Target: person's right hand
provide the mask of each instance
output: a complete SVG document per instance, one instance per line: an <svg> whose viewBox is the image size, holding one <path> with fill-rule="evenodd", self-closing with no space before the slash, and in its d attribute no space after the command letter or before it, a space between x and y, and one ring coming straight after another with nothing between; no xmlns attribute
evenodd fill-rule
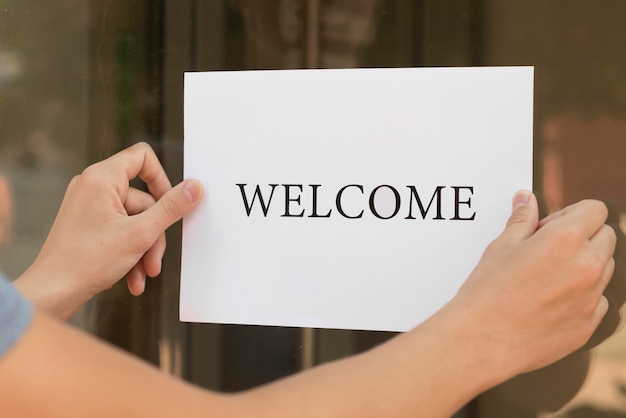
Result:
<svg viewBox="0 0 626 418"><path fill-rule="evenodd" d="M90 166L72 180L68 188L55 222L45 243L35 262L16 282L21 291L41 308L60 317L67 318L95 294L109 288L127 274L130 292L137 295L143 293L146 276L155 276L159 274L166 243L164 231L196 206L203 194L202 184L193 180L187 180L172 188L168 179L152 148L143 142L132 146L105 160ZM138 176L148 185L148 193L130 187L129 182Z"/></svg>
<svg viewBox="0 0 626 418"><path fill-rule="evenodd" d="M461 314L476 333L476 338L484 338L490 341L503 373L510 376L536 369L554 362L585 344L607 311L608 303L602 293L612 277L614 266L613 253L616 241L615 231L606 225L607 207L599 201L587 200L572 205L539 221L536 197L528 192L519 192L514 199L514 210L503 233L489 245L479 263L446 309L461 308Z"/></svg>

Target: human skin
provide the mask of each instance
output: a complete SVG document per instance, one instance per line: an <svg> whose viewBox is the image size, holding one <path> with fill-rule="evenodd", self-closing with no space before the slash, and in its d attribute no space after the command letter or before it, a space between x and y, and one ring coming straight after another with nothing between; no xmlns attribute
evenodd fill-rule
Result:
<svg viewBox="0 0 626 418"><path fill-rule="evenodd" d="M159 241L165 228L192 209L203 194L200 184L189 180L171 189L163 178L162 170L148 146L138 145L90 168L71 183L50 235L34 265L17 281L21 292L33 300L38 309L32 324L18 344L0 362L0 409L19 417L66 416L170 417L175 416L266 417L285 416L320 417L448 417L480 393L516 375L548 365L581 347L588 340L609 306L603 292L614 271L615 232L605 224L607 211L602 202L584 200L540 221L535 195L522 191L514 196L512 214L502 234L489 245L475 269L450 302L421 325L368 352L324 365L249 391L230 395L201 390L170 376L51 317L64 318L96 293L107 288L130 270L133 293L141 293L143 279L159 270L164 244ZM128 190L128 181L138 174L148 183L151 197Z"/></svg>
<svg viewBox="0 0 626 418"><path fill-rule="evenodd" d="M135 296L144 292L146 276L156 277L161 271L161 262L166 246L164 230L178 220L200 201L203 191L201 183L193 180L187 180L173 188L151 147L144 143L139 143L101 162L94 164L72 179L51 230L35 262L15 281L15 285L39 307L51 315L64 319L69 318L87 301L96 294L110 287L127 274L128 287ZM130 187L128 182L138 176L146 183L149 193Z"/></svg>

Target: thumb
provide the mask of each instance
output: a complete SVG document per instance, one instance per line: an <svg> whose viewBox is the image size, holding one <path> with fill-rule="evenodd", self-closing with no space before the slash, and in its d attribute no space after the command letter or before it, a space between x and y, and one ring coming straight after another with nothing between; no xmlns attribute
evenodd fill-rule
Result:
<svg viewBox="0 0 626 418"><path fill-rule="evenodd" d="M140 215L146 218L152 224L160 228L161 233L170 226L179 220L194 208L200 201L204 193L202 184L196 180L187 180L180 183L168 191L151 207Z"/></svg>
<svg viewBox="0 0 626 418"><path fill-rule="evenodd" d="M519 242L531 236L537 229L539 220L537 199L531 191L522 190L517 192L512 199L512 213L507 222L505 229L500 237L508 241Z"/></svg>

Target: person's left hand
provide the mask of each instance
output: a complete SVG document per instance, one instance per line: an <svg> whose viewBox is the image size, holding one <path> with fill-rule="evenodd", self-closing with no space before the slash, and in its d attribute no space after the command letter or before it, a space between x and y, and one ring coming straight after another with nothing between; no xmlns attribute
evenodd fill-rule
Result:
<svg viewBox="0 0 626 418"><path fill-rule="evenodd" d="M162 258L166 247L164 231L191 210L201 199L203 192L201 184L194 180L187 180L172 188L168 179L152 148L143 142L130 147L111 157L87 168L69 184L64 199L49 235L39 255L31 267L15 282L19 289L37 305L51 313L64 318L71 316L88 300L101 291L109 288L126 274L130 292L137 296L144 291L146 276L154 277L160 273ZM131 188L128 182L138 176L145 182L150 193Z"/></svg>

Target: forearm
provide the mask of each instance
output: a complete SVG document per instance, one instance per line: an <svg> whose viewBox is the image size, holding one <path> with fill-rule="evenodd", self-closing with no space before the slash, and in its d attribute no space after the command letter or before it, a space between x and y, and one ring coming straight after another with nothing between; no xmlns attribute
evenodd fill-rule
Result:
<svg viewBox="0 0 626 418"><path fill-rule="evenodd" d="M58 319L65 320L75 314L92 295L83 295L79 294L77 287L69 285L54 276L39 270L34 266L31 267L13 282L13 283L22 295L31 301L37 309Z"/></svg>
<svg viewBox="0 0 626 418"><path fill-rule="evenodd" d="M197 388L171 377L111 346L102 343L77 330L38 314L22 339L0 362L0 411L12 411L12 416L27 417L89 417L150 418L183 416L188 417L223 417L236 416L237 404L231 396L214 394Z"/></svg>
<svg viewBox="0 0 626 418"><path fill-rule="evenodd" d="M470 323L471 319L450 311L439 313L416 329L366 353L320 367L247 393L250 408L259 416L346 417L378 417L382 416L405 417L422 416L432 418L450 416L481 392L503 381L513 373L513 368L501 360L506 353L498 353L486 338L476 334Z"/></svg>
<svg viewBox="0 0 626 418"><path fill-rule="evenodd" d="M0 361L0 409L15 411L21 417L56 416L71 417L75 416L160 417L182 416L257 417L295 416L312 417L371 417L387 416L402 417L427 416L432 418L449 416L483 390L499 382L504 373L494 362L495 358L479 338L476 342L455 314L439 314L415 330L367 353L319 367L288 379L237 395L223 395L204 391L172 378L118 350L58 322L39 315L18 345Z"/></svg>

